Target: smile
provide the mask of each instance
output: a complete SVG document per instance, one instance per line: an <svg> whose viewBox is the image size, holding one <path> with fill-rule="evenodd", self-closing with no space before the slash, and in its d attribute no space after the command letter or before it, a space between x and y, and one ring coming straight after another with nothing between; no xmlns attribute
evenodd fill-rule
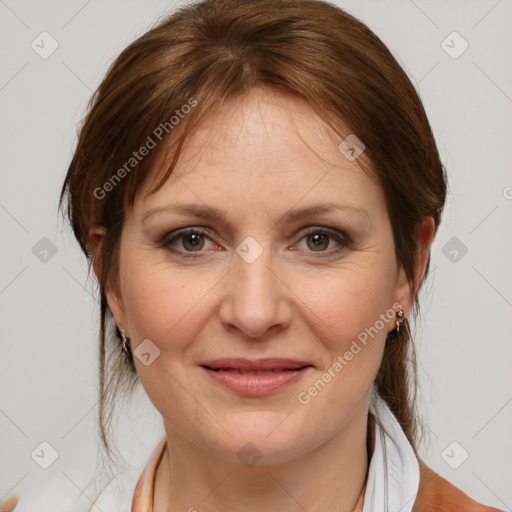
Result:
<svg viewBox="0 0 512 512"><path fill-rule="evenodd" d="M201 366L207 375L217 384L235 393L246 396L265 396L277 392L290 385L299 381L308 372L313 368L309 365L300 368L292 369L252 370L245 370L230 368L225 368L213 369L206 366Z"/></svg>

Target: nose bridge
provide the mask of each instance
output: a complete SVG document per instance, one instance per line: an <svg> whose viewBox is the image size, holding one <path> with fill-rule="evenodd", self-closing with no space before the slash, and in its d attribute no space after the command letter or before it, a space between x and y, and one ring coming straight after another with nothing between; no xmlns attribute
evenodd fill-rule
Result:
<svg viewBox="0 0 512 512"><path fill-rule="evenodd" d="M230 277L230 284L227 288L221 311L221 320L231 327L235 327L249 337L260 337L273 326L288 322L290 316L286 298L286 288L277 276L276 267L269 237L262 236L257 237L248 236L237 246Z"/></svg>

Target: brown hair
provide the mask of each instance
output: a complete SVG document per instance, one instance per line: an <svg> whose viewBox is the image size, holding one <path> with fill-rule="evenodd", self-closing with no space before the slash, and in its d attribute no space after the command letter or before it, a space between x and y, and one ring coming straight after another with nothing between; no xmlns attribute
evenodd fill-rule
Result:
<svg viewBox="0 0 512 512"><path fill-rule="evenodd" d="M161 21L127 47L114 62L90 102L88 112L81 125L76 149L62 188L59 205L67 198L67 215L77 240L92 267L87 233L94 224L104 226L108 231L101 250L102 273L99 277L101 300L100 353L100 431L103 444L110 458L109 430L113 408L119 391L132 391L138 381L133 360L126 359L114 330L105 292L109 288L119 290L119 244L126 208L132 207L137 190L156 170L153 164L166 146L170 162L154 190L159 189L173 170L184 144L194 128L210 112L231 100L243 100L244 95L256 86L271 91L292 94L308 103L341 138L353 132L365 145L364 157L372 164L368 168L358 159L362 168L376 178L384 193L392 227L397 261L404 269L416 297L428 273L430 255L422 282L414 283L414 258L417 252L416 230L422 217L432 216L437 230L445 202L447 186L446 176L422 102L407 75L381 40L364 24L333 4L317 0L205 0L181 8ZM415 407L417 383L415 352L409 324L405 319L398 334L394 331L388 332L382 363L376 378L379 393L394 413L417 454L419 424ZM134 151L150 146L150 140L157 144L144 158L134 158ZM419 307L416 299L412 311L416 318Z"/></svg>

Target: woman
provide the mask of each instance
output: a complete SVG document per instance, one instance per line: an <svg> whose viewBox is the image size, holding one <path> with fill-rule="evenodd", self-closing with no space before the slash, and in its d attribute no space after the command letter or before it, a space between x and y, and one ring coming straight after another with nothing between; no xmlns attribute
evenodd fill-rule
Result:
<svg viewBox="0 0 512 512"><path fill-rule="evenodd" d="M446 196L446 177L423 106L411 82L386 47L365 25L331 3L309 0L219 0L193 4L168 17L121 52L94 96L60 195L77 239L98 279L101 294L100 427L103 442L109 454L108 413L119 389L132 389L138 380L162 417L166 434L123 498L135 512L300 510L317 511L490 511L429 469L417 455L420 433L414 405L416 378L409 318L419 312L418 293L428 273L431 245L440 222Z"/></svg>

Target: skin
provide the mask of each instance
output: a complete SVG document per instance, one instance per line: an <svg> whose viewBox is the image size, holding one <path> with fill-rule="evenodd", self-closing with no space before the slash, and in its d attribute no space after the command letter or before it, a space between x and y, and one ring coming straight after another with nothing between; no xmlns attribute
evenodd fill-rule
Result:
<svg viewBox="0 0 512 512"><path fill-rule="evenodd" d="M149 196L147 185L138 192L133 211L127 212L121 238L120 290L107 292L108 302L115 319L131 339L132 351L147 338L160 350L160 355L147 367L135 356L135 365L143 387L162 417L169 444L155 477L154 508L156 512L232 510L250 512L265 510L324 512L362 510L362 490L367 471L366 437L370 391L384 351L386 333L395 328L395 317L388 319L381 331L306 405L297 400L298 393L308 390L351 345L352 341L398 301L406 316L414 301L406 277L396 263L391 227L383 195L379 185L337 149L341 140L306 103L291 96L254 90L242 101L234 102L204 122L188 143L177 167L161 189ZM217 385L198 364L204 360L221 357L265 358L275 356L307 360L315 367L299 382L265 397L242 397ZM175 203L193 203L225 211L227 222L167 212L154 213L143 224L142 217L148 209ZM283 216L291 210L327 202L336 204L357 203L368 212L368 217L346 210L336 210L291 222ZM419 229L415 279L421 280L434 230L433 220L428 216ZM195 248L189 237L181 236L165 248L158 235L189 227L210 229ZM329 236L314 245L314 233L306 234L305 226L332 228L348 234L353 241L349 247ZM250 235L264 250L254 262L248 264L235 250ZM236 453L249 441L264 455L251 469L240 462ZM96 274L102 271L97 256L105 230L97 226L90 232ZM195 260L171 253L169 248L198 255Z"/></svg>

